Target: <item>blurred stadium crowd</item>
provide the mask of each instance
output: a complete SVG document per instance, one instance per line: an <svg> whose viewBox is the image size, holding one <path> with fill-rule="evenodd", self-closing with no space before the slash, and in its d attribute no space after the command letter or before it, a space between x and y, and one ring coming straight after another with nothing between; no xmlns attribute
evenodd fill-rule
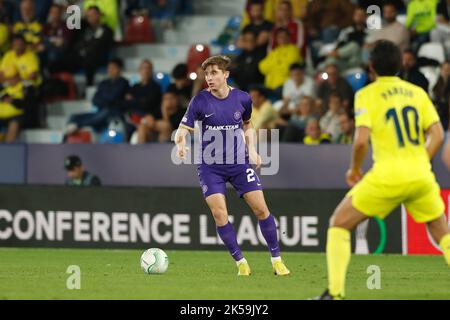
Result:
<svg viewBox="0 0 450 320"><path fill-rule="evenodd" d="M130 58L125 63L119 52L132 52L144 44L164 44L166 34L183 28L182 20L196 15L192 0L89 0L79 1L51 0L0 0L0 80L1 84L0 119L0 138L2 142L131 143L166 142L177 127L192 97L205 87L204 76L199 64L210 55L220 53L231 57L230 85L249 92L253 101L252 121L256 129L279 129L281 142L312 144L348 144L352 142L354 129L353 98L355 92L375 79L368 69L369 51L377 39L390 39L403 50L403 67L400 77L420 86L430 94L441 117L444 127L448 127L450 100L450 0L399 0L395 1L353 0L247 0L240 15L227 17L226 23L211 43L191 42L185 60L169 66L171 71L161 72L161 59L153 57L151 52L135 56L132 75L128 74ZM74 4L83 10L81 28L70 30L66 22L72 17L65 9ZM376 13L371 5L379 6L382 19L381 28L377 28ZM47 129L58 134L51 137L37 134Z"/></svg>

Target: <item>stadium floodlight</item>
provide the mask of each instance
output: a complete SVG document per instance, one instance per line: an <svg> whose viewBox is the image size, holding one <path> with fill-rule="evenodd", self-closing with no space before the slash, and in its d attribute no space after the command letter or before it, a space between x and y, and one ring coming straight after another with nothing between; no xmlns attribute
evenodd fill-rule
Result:
<svg viewBox="0 0 450 320"><path fill-rule="evenodd" d="M198 52L203 52L205 48L204 47L202 44L197 44L196 47L195 47Z"/></svg>
<svg viewBox="0 0 450 320"><path fill-rule="evenodd" d="M192 80L196 80L197 78L197 73L193 72L191 72L189 76L190 79Z"/></svg>
<svg viewBox="0 0 450 320"><path fill-rule="evenodd" d="M116 131L111 129L111 130L108 131L108 135L111 137L115 137L117 135Z"/></svg>

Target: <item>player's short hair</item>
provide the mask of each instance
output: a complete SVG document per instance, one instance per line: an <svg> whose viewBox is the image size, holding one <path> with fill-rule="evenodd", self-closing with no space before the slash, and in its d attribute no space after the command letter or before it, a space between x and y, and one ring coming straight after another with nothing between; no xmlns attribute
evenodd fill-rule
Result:
<svg viewBox="0 0 450 320"><path fill-rule="evenodd" d="M228 57L224 55L218 55L207 58L202 64L201 67L204 71L209 66L217 65L218 68L224 72L229 70L229 67L231 63L231 59Z"/></svg>
<svg viewBox="0 0 450 320"><path fill-rule="evenodd" d="M277 28L275 32L275 36L276 36L280 33L285 33L289 36L291 35L290 31L286 28L284 27L281 27Z"/></svg>
<svg viewBox="0 0 450 320"><path fill-rule="evenodd" d="M102 12L99 7L100 6L95 5L91 5L87 8L88 12L89 10L93 10L97 11L97 13L101 15L102 13Z"/></svg>
<svg viewBox="0 0 450 320"><path fill-rule="evenodd" d="M305 69L305 65L300 63L294 63L290 65L289 70L289 71L298 70L304 71Z"/></svg>
<svg viewBox="0 0 450 320"><path fill-rule="evenodd" d="M370 55L370 60L372 64L374 71L380 76L394 76L398 74L401 68L402 64L402 58L400 50L393 42L386 40L380 40L376 42L375 41L375 45Z"/></svg>
<svg viewBox="0 0 450 320"><path fill-rule="evenodd" d="M251 84L248 89L249 93L251 91L255 91L259 93L262 96L266 98L268 97L268 92L266 88L262 85L258 84Z"/></svg>
<svg viewBox="0 0 450 320"><path fill-rule="evenodd" d="M385 2L384 0L383 7L386 6L390 6L394 7L397 12L399 8L398 7L397 3L394 1L390 0L386 0Z"/></svg>
<svg viewBox="0 0 450 320"><path fill-rule="evenodd" d="M182 79L187 78L188 72L188 66L184 63L178 63L173 69L171 74L174 79Z"/></svg>
<svg viewBox="0 0 450 320"><path fill-rule="evenodd" d="M292 10L292 3L288 0L285 0L281 1L279 5L286 5L290 7Z"/></svg>
<svg viewBox="0 0 450 320"><path fill-rule="evenodd" d="M121 69L123 69L123 61L119 58L113 58L109 60L109 64L113 64L120 68Z"/></svg>

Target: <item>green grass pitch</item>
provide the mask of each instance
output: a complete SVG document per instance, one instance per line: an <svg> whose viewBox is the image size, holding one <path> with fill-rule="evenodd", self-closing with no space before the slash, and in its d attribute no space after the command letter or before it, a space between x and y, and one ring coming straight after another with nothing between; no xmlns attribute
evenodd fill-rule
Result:
<svg viewBox="0 0 450 320"><path fill-rule="evenodd" d="M140 270L139 261L142 250L28 249L0 248L0 299L188 299L222 299L226 300L249 299L305 299L321 294L326 286L326 259L324 254L284 253L283 257L292 274L288 277L276 277L272 273L268 252L245 252L246 257L252 269L252 276L243 278L236 276L237 268L226 251L217 252L205 251L176 251L166 250L170 261L168 271L163 275L146 275ZM450 299L450 270L441 256L416 256L382 255L357 256L353 255L347 278L347 299ZM67 290L66 283L69 276L66 272L69 265L79 265L81 272L81 290ZM368 290L366 281L371 275L366 272L369 265L378 265L381 271L381 289Z"/></svg>

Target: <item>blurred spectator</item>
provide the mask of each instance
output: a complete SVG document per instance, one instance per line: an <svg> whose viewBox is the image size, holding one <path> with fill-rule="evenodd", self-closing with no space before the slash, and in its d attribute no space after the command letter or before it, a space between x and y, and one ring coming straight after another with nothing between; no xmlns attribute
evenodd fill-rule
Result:
<svg viewBox="0 0 450 320"><path fill-rule="evenodd" d="M150 141L169 142L172 133L177 127L184 115L185 109L180 106L176 92L170 91L166 91L163 96L161 107L161 118L158 119L151 115L145 116L138 127L138 144L142 144Z"/></svg>
<svg viewBox="0 0 450 320"><path fill-rule="evenodd" d="M181 63L176 65L173 69L171 74L174 82L170 84L167 90L172 91L176 93L182 107L187 108L189 102L192 97L193 87L193 81L189 78L188 71L188 67L185 63Z"/></svg>
<svg viewBox="0 0 450 320"><path fill-rule="evenodd" d="M342 71L357 67L361 67L362 61L362 49L367 35L366 20L367 18L366 11L360 7L355 9L353 16L353 25L346 28L341 31L337 40L337 45L336 49L329 53L323 65L319 66L319 69L323 69L323 66L330 64L336 64Z"/></svg>
<svg viewBox="0 0 450 320"><path fill-rule="evenodd" d="M314 108L314 99L309 96L303 96L300 101L298 105L296 106L295 113L293 114L288 122L286 122L287 126L282 135L282 142L297 142L302 141L305 135L305 129L307 124L310 119L316 119L316 118L313 112Z"/></svg>
<svg viewBox="0 0 450 320"><path fill-rule="evenodd" d="M150 16L154 22L157 22L159 27L163 29L173 29L175 25L175 17L177 10L180 6L180 0L140 0L140 7L148 10Z"/></svg>
<svg viewBox="0 0 450 320"><path fill-rule="evenodd" d="M411 34L411 45L415 52L417 52L421 45L429 41L430 39L430 31L435 28L436 24L436 16L437 10L438 0L410 0L407 5L407 12L406 27L410 30Z"/></svg>
<svg viewBox="0 0 450 320"><path fill-rule="evenodd" d="M3 89L0 93L0 129L5 130L6 133L2 141L9 143L15 142L19 134L20 128L22 127L24 118L23 101L24 97L23 84L20 82L13 86L8 86Z"/></svg>
<svg viewBox="0 0 450 320"><path fill-rule="evenodd" d="M281 97L282 86L289 76L289 69L292 64L297 62L298 63L302 62L302 60L298 50L294 45L290 43L289 32L286 28L278 28L276 35L278 46L267 55L259 64L260 71L265 77L265 86L270 89L275 91L276 96Z"/></svg>
<svg viewBox="0 0 450 320"><path fill-rule="evenodd" d="M439 78L436 84L432 90L433 95L433 99L437 107L440 118L444 128L447 130L449 123L450 96L450 62L446 61L441 65L441 69Z"/></svg>
<svg viewBox="0 0 450 320"><path fill-rule="evenodd" d="M34 4L35 9L34 10L36 14L36 19L41 23L45 23L48 15L49 10L54 1L55 0L31 0ZM14 2L14 7L15 7L13 15L10 16L13 17L13 21L16 22L20 20L24 17L22 16L21 15L21 9L20 5L23 0L9 0L9 2Z"/></svg>
<svg viewBox="0 0 450 320"><path fill-rule="evenodd" d="M27 48L27 43L22 35L14 35L12 41L12 49L5 54L0 65L0 81L4 87L10 87L15 92L24 91L17 96L23 96L23 108L25 112L24 126L29 127L38 126L40 118L39 99L39 90L42 80L40 73L40 69L39 60L36 54L32 50Z"/></svg>
<svg viewBox="0 0 450 320"><path fill-rule="evenodd" d="M93 98L93 104L97 109L97 111L92 113L75 114L70 117L67 129L67 134L71 134L79 128L86 127L93 127L96 131L100 131L108 126L109 121L114 118L123 118L123 114L121 109L125 95L129 88L128 82L122 75L123 62L119 59L112 59L108 65L108 78L104 80L100 83L96 92Z"/></svg>
<svg viewBox="0 0 450 320"><path fill-rule="evenodd" d="M312 79L305 75L305 66L299 63L295 63L290 66L289 79L285 82L283 86L282 97L282 101L279 101L274 104L274 107L279 113L282 118L287 119L295 112L298 104L303 96L307 96L314 97L315 93L314 83Z"/></svg>
<svg viewBox="0 0 450 320"><path fill-rule="evenodd" d="M83 10L86 11L93 6L98 7L101 13L101 22L109 27L114 33L120 29L119 10L120 1L114 0L83 0ZM119 40L121 39L116 39Z"/></svg>
<svg viewBox="0 0 450 320"><path fill-rule="evenodd" d="M274 28L273 27L271 41L272 39L271 47L272 49L276 48L278 44L276 37L277 30L280 28L285 28L289 31L290 35L290 42L299 48L302 57L306 57L307 37L305 26L301 20L294 20L293 11L292 5L290 1L285 0L280 2L277 8L276 12Z"/></svg>
<svg viewBox="0 0 450 320"><path fill-rule="evenodd" d="M334 142L338 138L341 133L340 119L340 115L343 111L341 100L338 94L333 94L329 96L328 105L328 111L321 117L320 121L320 125L322 132L326 133L331 136Z"/></svg>
<svg viewBox="0 0 450 320"><path fill-rule="evenodd" d="M276 120L277 116L277 112L273 109L272 104L267 98L267 93L265 89L261 86L254 86L249 88L249 93L253 103L252 106L252 120L253 128L257 131L260 129L270 129L272 122Z"/></svg>
<svg viewBox="0 0 450 320"><path fill-rule="evenodd" d="M0 1L0 58L2 57L5 52L9 49L9 34L10 28L9 26L11 21L12 11L12 5L9 1L1 0Z"/></svg>
<svg viewBox="0 0 450 320"><path fill-rule="evenodd" d="M419 70L417 64L417 60L415 55L413 51L408 49L403 52L403 66L400 75L402 79L412 83L423 88L428 94L428 89L429 83L427 79Z"/></svg>
<svg viewBox="0 0 450 320"><path fill-rule="evenodd" d="M146 59L141 62L141 64L139 68L140 82L131 87L126 93L122 108L131 113L132 118L140 119L146 115L151 114L156 117L160 117L160 107L162 94L160 85L155 81L153 79L153 65L150 60Z"/></svg>
<svg viewBox="0 0 450 320"><path fill-rule="evenodd" d="M71 155L65 158L64 167L67 172L67 178L65 182L66 186L101 186L101 182L99 178L95 175L85 170L81 160L77 155Z"/></svg>
<svg viewBox="0 0 450 320"><path fill-rule="evenodd" d="M306 134L302 142L306 145L310 145L329 144L331 143L331 139L330 136L326 133L322 133L319 123L320 122L316 119L309 119L306 126L305 133Z"/></svg>
<svg viewBox="0 0 450 320"><path fill-rule="evenodd" d="M349 26L352 24L352 16L354 5L348 0L315 0L309 2L307 10L307 21L306 21L309 33L313 39L321 41L325 43L333 43L339 34L339 30Z"/></svg>
<svg viewBox="0 0 450 320"><path fill-rule="evenodd" d="M264 84L264 77L259 70L259 63L266 55L266 49L257 46L256 41L256 34L252 31L248 29L244 29L242 33L242 51L232 62L230 68L230 75L239 88L244 91L248 91L248 87L253 84Z"/></svg>
<svg viewBox="0 0 450 320"><path fill-rule="evenodd" d="M441 0L438 5L437 12L437 26L431 31L430 36L432 42L444 42L450 39L450 0Z"/></svg>
<svg viewBox="0 0 450 320"><path fill-rule="evenodd" d="M9 25L14 21L12 20L14 9L14 4L10 1L12 0L0 0L0 22Z"/></svg>
<svg viewBox="0 0 450 320"><path fill-rule="evenodd" d="M334 141L335 143L340 144L352 144L353 142L354 137L355 125L354 119L348 112L344 112L339 115L339 119L341 132L338 137Z"/></svg>
<svg viewBox="0 0 450 320"><path fill-rule="evenodd" d="M20 20L15 23L13 27L13 33L23 35L28 44L29 44L36 50L41 42L42 25L39 21L35 13L35 6L33 0L22 0L20 3Z"/></svg>
<svg viewBox="0 0 450 320"><path fill-rule="evenodd" d="M113 35L111 29L107 26L101 23L101 13L98 7L92 6L86 12L86 21L83 21L82 27L75 42L73 50L71 50L61 59L49 66L50 72L55 72L66 71L75 72L82 68L86 71L87 86L93 86L95 73L98 68L106 64L108 60L108 56L113 45Z"/></svg>
<svg viewBox="0 0 450 320"><path fill-rule="evenodd" d="M43 53L41 56L41 65L47 65L61 59L70 47L72 43L73 33L67 27L62 14L62 7L58 5L54 4L50 8L47 24L44 25L42 35L42 49Z"/></svg>
<svg viewBox="0 0 450 320"><path fill-rule="evenodd" d="M396 6L393 2L387 1L383 6L383 19L384 17L382 28L377 30L371 30L366 40L366 49L369 49L373 47L375 42L382 39L389 40L396 44L403 51L409 47L409 33L407 29L404 25L397 21L397 10ZM366 50L366 56L368 53Z"/></svg>
<svg viewBox="0 0 450 320"><path fill-rule="evenodd" d="M198 94L201 90L205 89L208 87L206 82L205 79L205 75L204 70L200 67L202 66L198 66L195 72L195 78L193 82L193 84L192 97L193 97Z"/></svg>
<svg viewBox="0 0 450 320"><path fill-rule="evenodd" d="M322 82L319 86L317 94L318 97L317 102L317 108L321 113L328 111L323 107L329 105L328 101L330 96L335 92L341 99L342 106L346 110L350 110L353 105L353 98L354 94L352 88L346 80L342 77L340 75L338 67L332 64L326 67L326 80Z"/></svg>
<svg viewBox="0 0 450 320"><path fill-rule="evenodd" d="M264 18L264 1L254 1L250 1L249 8L249 15L250 21L244 27L242 34L243 37L247 31L255 33L256 38L256 42L257 46L266 50L269 44L271 32L273 27L273 23L269 21ZM238 41L238 47L243 48L245 46L242 42L242 36Z"/></svg>

